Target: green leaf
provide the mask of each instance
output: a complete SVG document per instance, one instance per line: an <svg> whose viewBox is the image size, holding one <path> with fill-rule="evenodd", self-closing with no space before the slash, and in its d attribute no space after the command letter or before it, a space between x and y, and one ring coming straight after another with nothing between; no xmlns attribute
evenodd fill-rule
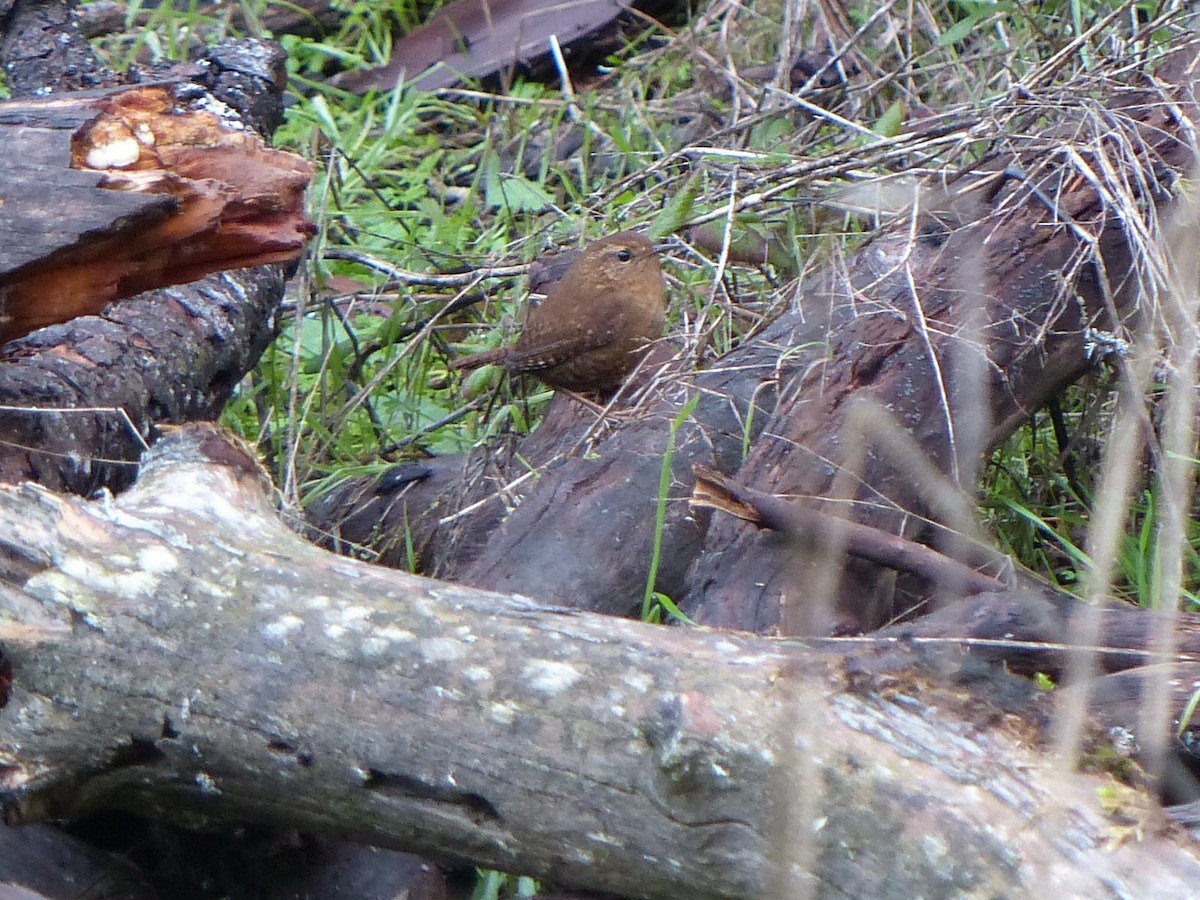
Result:
<svg viewBox="0 0 1200 900"><path fill-rule="evenodd" d="M668 200L648 228L647 233L652 240L657 240L680 229L690 216L696 199L699 195L701 188L701 175L693 174Z"/></svg>
<svg viewBox="0 0 1200 900"><path fill-rule="evenodd" d="M877 134L884 137L894 137L899 133L904 120L904 104L897 99L876 121L872 130Z"/></svg>
<svg viewBox="0 0 1200 900"><path fill-rule="evenodd" d="M662 539L669 488L671 483L672 465L676 437L679 430L692 415L701 398L701 394L694 394L681 408L671 424L660 472L660 480L655 519L655 527L652 554L642 605L642 618L647 621L655 605L654 601L656 596L655 583L662 553ZM666 609L668 604L685 621L686 616L679 612L665 595L657 594L660 599L658 605Z"/></svg>
<svg viewBox="0 0 1200 900"><path fill-rule="evenodd" d="M490 154L485 165L484 186L484 199L488 207L504 209L513 212L539 212L552 206L554 202L552 197L538 185L519 175L500 172L498 157Z"/></svg>
<svg viewBox="0 0 1200 900"><path fill-rule="evenodd" d="M949 46L965 39L975 27L983 18L983 13L975 13L961 20L946 30L938 37L937 44L941 47Z"/></svg>

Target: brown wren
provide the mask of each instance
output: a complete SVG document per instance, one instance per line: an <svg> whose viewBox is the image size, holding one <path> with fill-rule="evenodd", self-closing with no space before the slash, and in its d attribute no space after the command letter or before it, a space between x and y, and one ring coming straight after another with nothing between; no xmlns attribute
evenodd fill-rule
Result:
<svg viewBox="0 0 1200 900"><path fill-rule="evenodd" d="M451 361L451 369L471 369L487 364L499 365L511 373L531 373L550 387L579 392L608 392L615 388L633 371L649 343L661 336L666 314L666 287L654 245L642 234L626 231L590 243L538 306L530 308L522 333L513 344Z"/></svg>

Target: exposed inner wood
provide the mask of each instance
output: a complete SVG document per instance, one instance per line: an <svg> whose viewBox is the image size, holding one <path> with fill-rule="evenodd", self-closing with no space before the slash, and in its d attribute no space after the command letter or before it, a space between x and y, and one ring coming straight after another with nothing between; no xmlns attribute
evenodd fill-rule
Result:
<svg viewBox="0 0 1200 900"><path fill-rule="evenodd" d="M217 271L293 260L301 254L314 229L304 214L303 199L313 165L300 157L268 147L259 136L218 115L220 106L193 87L178 84L141 86L47 100L0 102L0 134L18 149L0 177L6 202L0 206L0 228L23 237L0 252L0 343L43 326L98 312L108 303L152 289L193 281Z"/></svg>

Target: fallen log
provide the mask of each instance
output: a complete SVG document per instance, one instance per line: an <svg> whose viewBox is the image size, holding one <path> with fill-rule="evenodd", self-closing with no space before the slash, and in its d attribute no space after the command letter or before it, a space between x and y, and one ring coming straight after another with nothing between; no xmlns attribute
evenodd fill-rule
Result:
<svg viewBox="0 0 1200 900"><path fill-rule="evenodd" d="M0 489L0 640L13 668L10 697L0 716L0 789L8 822L67 819L107 806L194 824L224 821L270 822L539 875L551 882L612 890L633 897L756 897L814 890L818 895L905 896L962 891L1179 896L1200 877L1200 855L1163 823L1150 798L1102 779L1058 771L1034 750L1055 699L997 668L956 672L944 655L879 674L794 642L617 620L368 566L312 547L284 527L263 491L263 476L252 456L204 425L179 429L155 446L135 487L118 497L91 501L55 495L31 484ZM1117 806L1102 810L1098 788L1108 784Z"/></svg>

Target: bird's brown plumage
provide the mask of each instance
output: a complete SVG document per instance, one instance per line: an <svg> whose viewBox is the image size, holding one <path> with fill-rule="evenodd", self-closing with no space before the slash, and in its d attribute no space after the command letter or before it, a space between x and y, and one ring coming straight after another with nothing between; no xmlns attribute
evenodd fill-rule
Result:
<svg viewBox="0 0 1200 900"><path fill-rule="evenodd" d="M666 313L665 285L655 248L647 238L635 232L621 232L589 244L539 306L530 309L522 332L514 344L452 361L450 368L469 369L492 363L514 373L531 373L551 387L583 392L605 392L617 387L633 370L646 346L661 335Z"/></svg>

